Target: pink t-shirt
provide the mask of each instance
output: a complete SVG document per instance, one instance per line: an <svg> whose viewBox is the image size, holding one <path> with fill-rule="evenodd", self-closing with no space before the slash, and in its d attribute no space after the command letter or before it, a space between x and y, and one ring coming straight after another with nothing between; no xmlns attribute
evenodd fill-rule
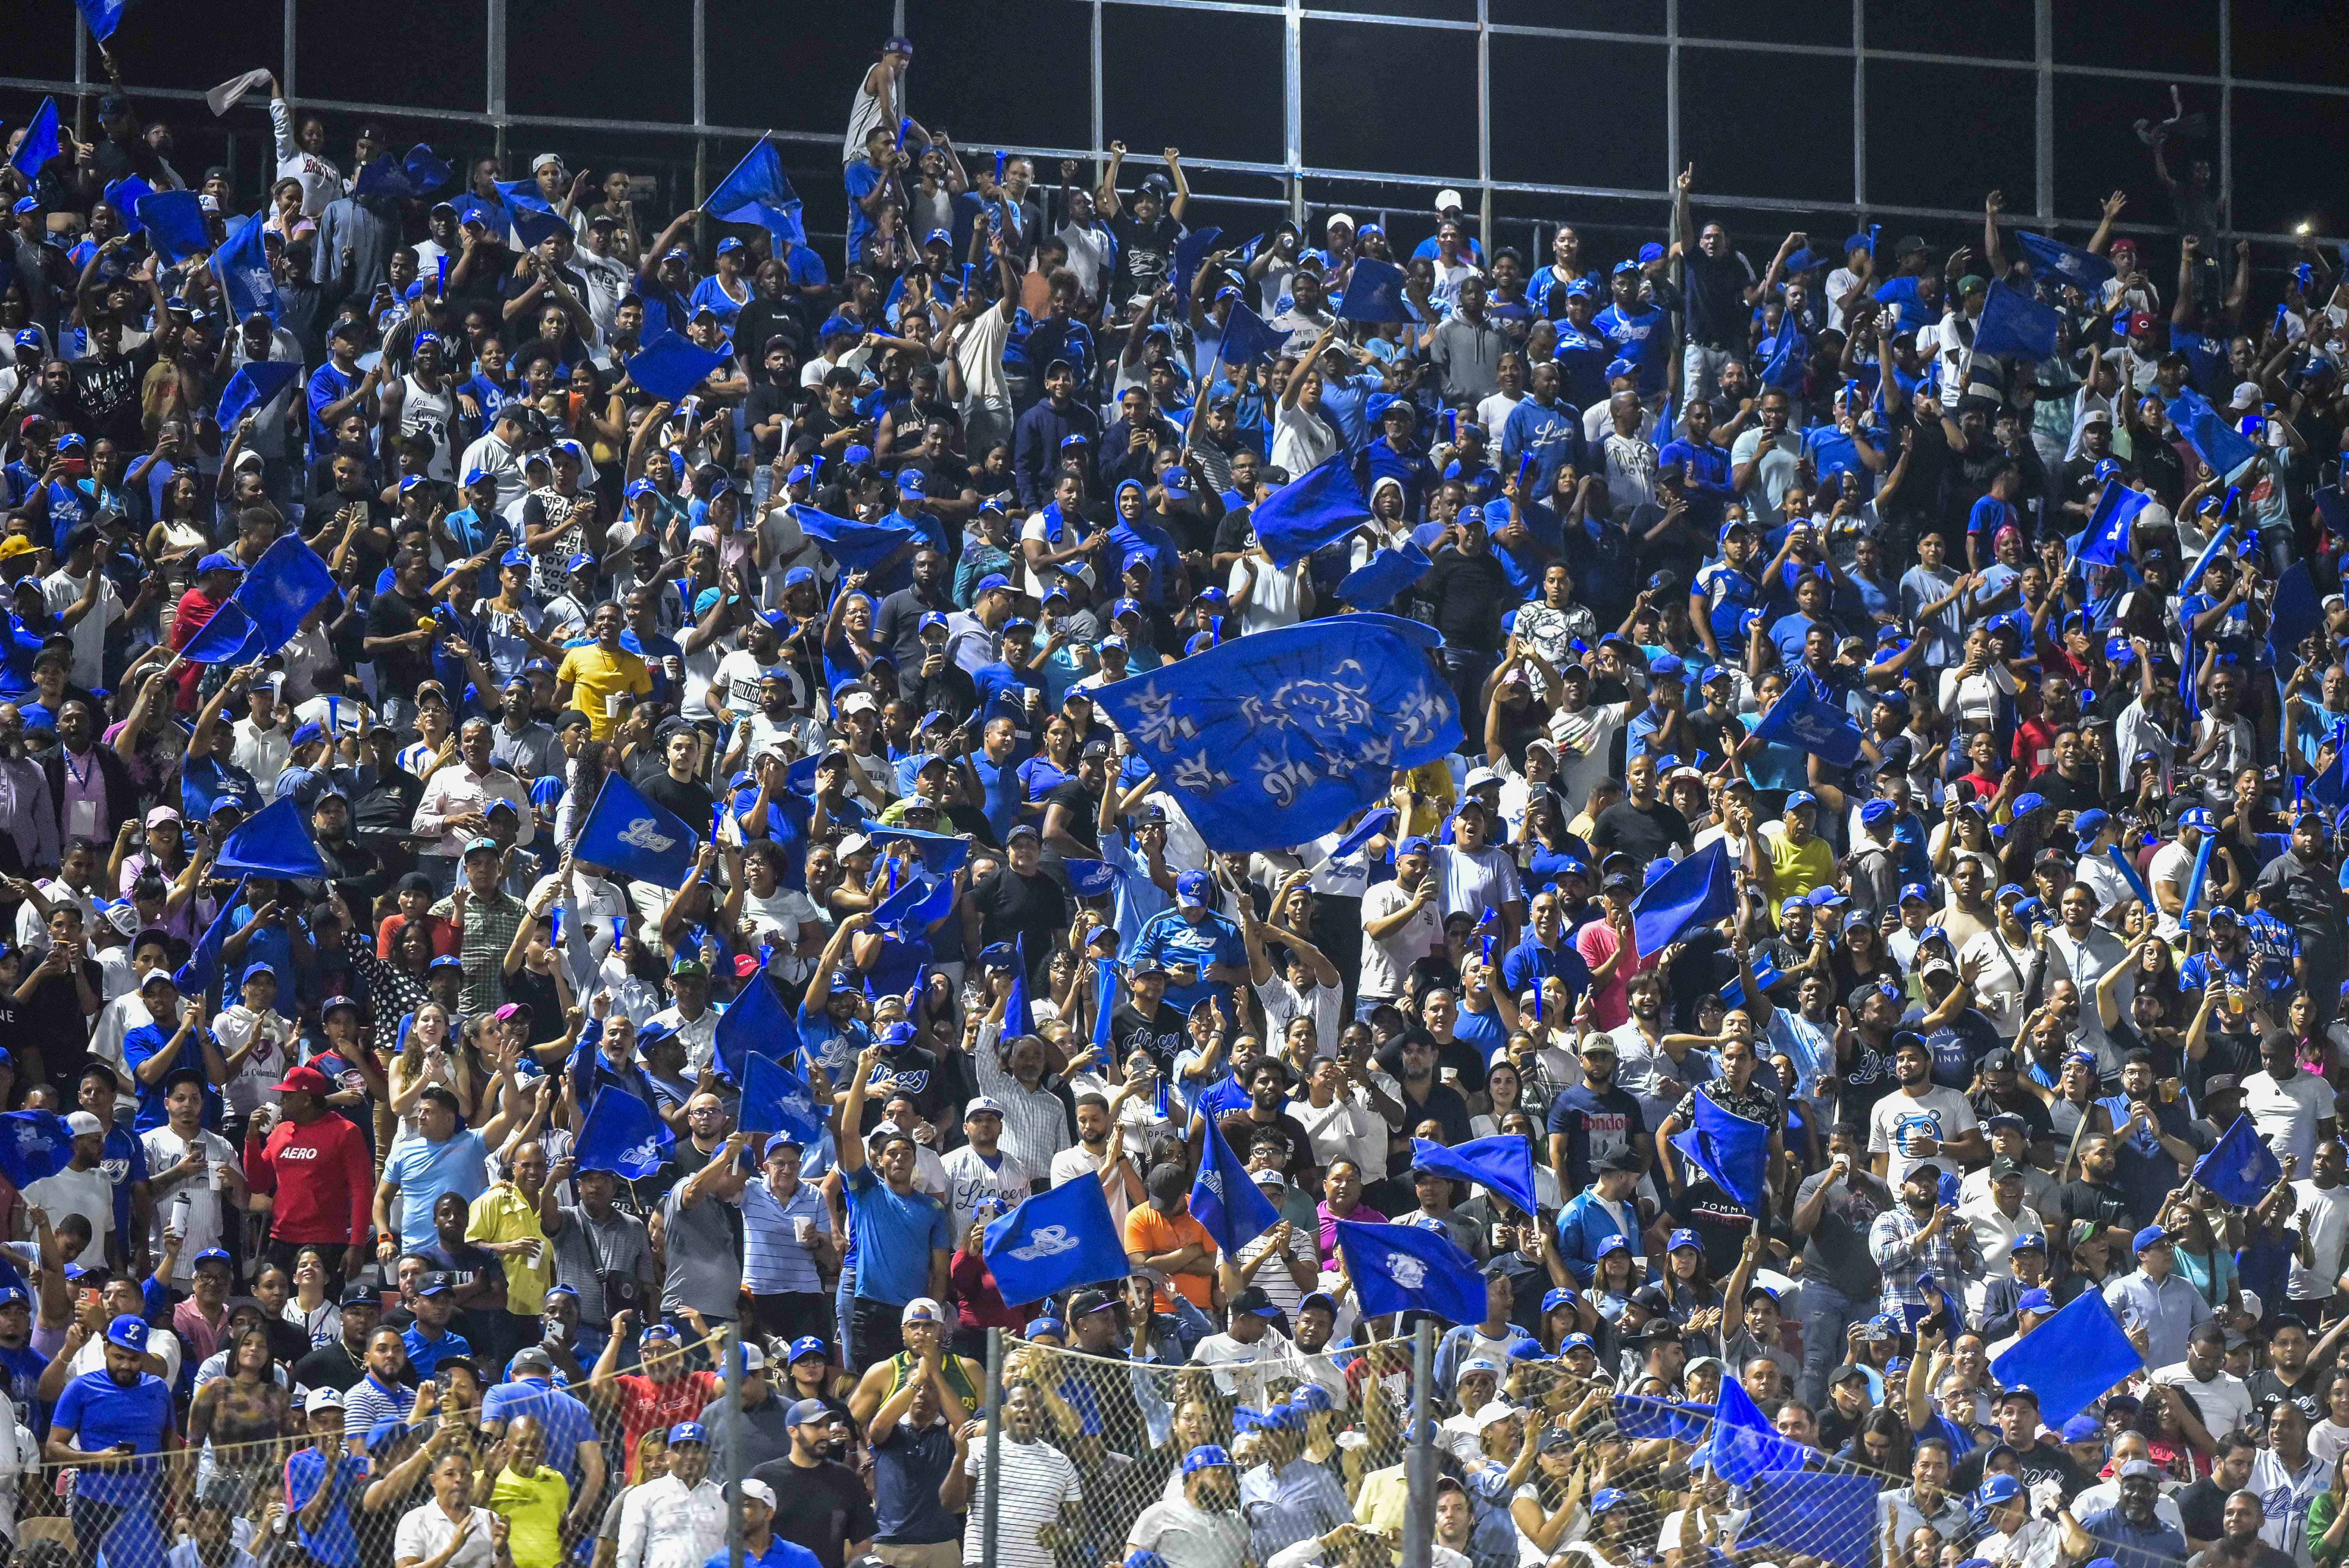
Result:
<svg viewBox="0 0 2349 1568"><path fill-rule="evenodd" d="M1613 1030L1628 1021L1628 979L1646 965L1638 955L1635 933L1627 938L1631 944L1631 955L1603 985L1594 986L1592 1003L1595 1026L1602 1030ZM1575 938L1576 949L1593 973L1615 955L1619 943L1615 930L1602 920L1591 922L1581 928Z"/></svg>

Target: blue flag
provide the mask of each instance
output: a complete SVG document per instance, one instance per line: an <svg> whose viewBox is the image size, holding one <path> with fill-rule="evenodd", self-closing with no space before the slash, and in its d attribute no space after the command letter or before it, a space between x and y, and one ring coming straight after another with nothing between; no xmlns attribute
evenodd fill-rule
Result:
<svg viewBox="0 0 2349 1568"><path fill-rule="evenodd" d="M2258 457L2260 449L2236 428L2232 421L2199 397L2192 399L2190 418L2175 421L2185 438L2213 473L2230 483L2235 482L2242 470ZM2190 589L2191 579L2184 581Z"/></svg>
<svg viewBox="0 0 2349 1568"><path fill-rule="evenodd" d="M1992 1361L1991 1370L2001 1387L2011 1389L2020 1383L2036 1391L2043 1422L2056 1429L2132 1374L2143 1369L2146 1364L2100 1291L2086 1290Z"/></svg>
<svg viewBox="0 0 2349 1568"><path fill-rule="evenodd" d="M1339 828L1387 794L1393 770L1411 769L1446 754L1462 738L1456 697L1426 656L1441 638L1427 625L1365 613L1253 634L1091 694L1147 763L1182 796L1185 812L1210 848L1233 851L1302 845Z"/></svg>
<svg viewBox="0 0 2349 1568"><path fill-rule="evenodd" d="M1674 1135L1671 1145L1682 1157L1693 1164L1751 1214L1759 1215L1764 1198L1764 1185L1768 1159L1769 1127L1729 1111L1702 1091L1694 1094L1694 1127Z"/></svg>
<svg viewBox="0 0 2349 1568"><path fill-rule="evenodd" d="M549 211L533 211L518 205L513 214L513 230L523 249L534 250L549 239L570 234L572 231L568 222L558 214Z"/></svg>
<svg viewBox="0 0 2349 1568"><path fill-rule="evenodd" d="M904 939L919 939L926 934L928 928L952 911L957 895L951 877L933 877L918 872L906 879L904 884L873 909L870 921L872 930L894 926Z"/></svg>
<svg viewBox="0 0 2349 1568"><path fill-rule="evenodd" d="M2107 481L2084 533L2078 559L2092 563L2116 567L2129 559L2129 535L2135 519L2150 504L2151 495L2131 489L2116 479Z"/></svg>
<svg viewBox="0 0 2349 1568"><path fill-rule="evenodd" d="M1433 1171L1458 1180L1481 1183L1504 1196L1529 1216L1537 1212L1531 1142L1522 1135L1498 1134L1448 1147L1424 1139L1413 1138L1412 1169Z"/></svg>
<svg viewBox="0 0 2349 1568"><path fill-rule="evenodd" d="M509 181L496 181L495 185L509 208L517 214L523 211L551 214L554 210L542 192L535 175L528 178Z"/></svg>
<svg viewBox="0 0 2349 1568"><path fill-rule="evenodd" d="M1631 906L1638 951L1642 954L1658 954L1690 933L1734 914L1736 905L1734 878L1726 840L1719 840L1682 860L1649 884L1635 898Z"/></svg>
<svg viewBox="0 0 2349 1568"><path fill-rule="evenodd" d="M1609 1412L1624 1437L1640 1440L1664 1439L1693 1445L1703 1441L1712 1423L1715 1407L1699 1404L1686 1405L1644 1396L1616 1394L1609 1398Z"/></svg>
<svg viewBox="0 0 2349 1568"><path fill-rule="evenodd" d="M1218 345L1217 358L1221 364L1246 365L1273 356L1287 343L1288 335L1271 326L1244 304L1235 299L1230 307Z"/></svg>
<svg viewBox="0 0 2349 1568"><path fill-rule="evenodd" d="M62 154L58 117L54 98L44 98L28 125L10 164L30 181L36 178L42 166Z"/></svg>
<svg viewBox="0 0 2349 1568"><path fill-rule="evenodd" d="M1995 282L1990 284L1977 325L1973 353L1989 356L2016 355L2036 361L2054 355L2061 319L2059 312L2031 298L2027 294Z"/></svg>
<svg viewBox="0 0 2349 1568"><path fill-rule="evenodd" d="M2300 642L2323 623L2322 598L2310 573L2307 561L2294 562L2277 575L2274 594L2269 608L2268 645L2276 663L2287 670L2292 666Z"/></svg>
<svg viewBox="0 0 2349 1568"><path fill-rule="evenodd" d="M674 1149L675 1137L643 1099L617 1085L607 1085L596 1092L574 1141L573 1154L581 1171L606 1171L630 1181L654 1176Z"/></svg>
<svg viewBox="0 0 2349 1568"><path fill-rule="evenodd" d="M1016 958L1001 1031L1001 1037L1005 1042L1037 1034L1030 992L1029 966L1024 946L1024 936L1015 936L1014 946Z"/></svg>
<svg viewBox="0 0 2349 1568"><path fill-rule="evenodd" d="M1804 1446L1781 1436L1735 1377L1722 1378L1710 1444L1713 1469L1723 1478L1736 1485L1745 1485L1765 1470L1800 1470L1809 1455Z"/></svg>
<svg viewBox="0 0 2349 1568"><path fill-rule="evenodd" d="M1821 1560L1836 1568L1869 1568L1879 1534L1879 1477L1872 1472L1839 1473L1787 1469L1755 1475L1748 1491L1753 1509L1739 1535L1739 1546L1769 1544Z"/></svg>
<svg viewBox="0 0 2349 1568"><path fill-rule="evenodd" d="M246 664L279 652L298 632L303 623L334 591L333 576L326 562L296 534L289 533L274 542L243 578L230 598L183 647L183 655L194 663Z"/></svg>
<svg viewBox="0 0 2349 1568"><path fill-rule="evenodd" d="M1131 1271L1119 1228L1112 1216L1101 1181L1087 1175L1030 1198L987 1226L982 1253L1006 1304L1036 1303L1076 1286L1125 1278Z"/></svg>
<svg viewBox="0 0 2349 1568"><path fill-rule="evenodd" d="M105 186L104 200L122 216L125 234L140 232L143 226L136 213L139 201L156 193L153 188L136 174L125 176Z"/></svg>
<svg viewBox="0 0 2349 1568"><path fill-rule="evenodd" d="M230 434L247 414L267 407L283 389L299 377L302 366L294 361L251 361L234 372L222 391L215 419L222 434Z"/></svg>
<svg viewBox="0 0 2349 1568"><path fill-rule="evenodd" d="M1787 688L1754 731L1762 740L1780 742L1818 756L1834 766L1848 767L1861 755L1862 730L1847 710L1829 698L1808 672L1797 672Z"/></svg>
<svg viewBox="0 0 2349 1568"><path fill-rule="evenodd" d="M1355 1289L1359 1307L1364 1317L1416 1309L1454 1325L1483 1323L1489 1308L1487 1286L1475 1262L1444 1232L1410 1225L1338 1221L1335 1239Z"/></svg>
<svg viewBox="0 0 2349 1568"><path fill-rule="evenodd" d="M780 997L766 967L762 966L719 1016L713 1031L714 1063L719 1075L730 1083L743 1087L753 1055L761 1054L779 1061L800 1057L803 1046L793 1017Z"/></svg>
<svg viewBox="0 0 2349 1568"><path fill-rule="evenodd" d="M805 533L846 570L872 572L904 546L921 537L917 530L886 524L869 524L833 516L802 503L791 507L792 515Z"/></svg>
<svg viewBox="0 0 2349 1568"><path fill-rule="evenodd" d="M1361 819L1330 851L1328 861L1336 861L1361 851L1370 839L1390 830L1400 819L1397 810L1391 807L1381 807L1365 813Z"/></svg>
<svg viewBox="0 0 2349 1568"><path fill-rule="evenodd" d="M1189 1210L1227 1257L1236 1258L1242 1248L1280 1222L1280 1212L1262 1192L1221 1133L1213 1116L1203 1116L1206 1138L1198 1173L1189 1197Z"/></svg>
<svg viewBox="0 0 2349 1568"><path fill-rule="evenodd" d="M782 253L784 241L797 245L807 242L802 217L802 205L785 175L777 148L763 139L752 147L705 201L701 210L722 222L760 225L776 239L775 254Z"/></svg>
<svg viewBox="0 0 2349 1568"><path fill-rule="evenodd" d="M1171 274L1176 300L1185 312L1191 294L1193 277L1198 266L1214 250L1222 232L1219 227L1209 226L1189 231L1180 237L1174 247L1171 262Z"/></svg>
<svg viewBox="0 0 2349 1568"><path fill-rule="evenodd" d="M752 1052L748 1057L741 1095L740 1125L745 1130L763 1134L786 1134L810 1149L819 1145L824 1134L829 1113L818 1104L808 1083L791 1069L762 1054Z"/></svg>
<svg viewBox="0 0 2349 1568"><path fill-rule="evenodd" d="M691 394L712 374L728 363L729 356L721 351L701 349L674 331L664 331L626 363L627 374L635 383L656 399L674 403Z"/></svg>
<svg viewBox="0 0 2349 1568"><path fill-rule="evenodd" d="M211 241L198 194L185 190L148 194L137 200L136 213L159 257L167 264L174 264L197 253L209 248Z"/></svg>
<svg viewBox="0 0 2349 1568"><path fill-rule="evenodd" d="M2263 1200L2283 1175L2277 1155L2260 1137L2250 1116L2240 1114L2229 1130L2194 1168L2192 1181L2232 1204L2250 1208Z"/></svg>
<svg viewBox="0 0 2349 1568"><path fill-rule="evenodd" d="M1095 1016L1092 1044L1101 1054L1101 1060L1106 1063L1112 1059L1112 1015L1117 982L1116 964L1110 957L1094 960L1096 969ZM1165 1088L1162 1078L1158 1083L1158 1112L1163 1118L1165 1113Z"/></svg>
<svg viewBox="0 0 2349 1568"><path fill-rule="evenodd" d="M636 880L672 889L681 887L694 866L700 844L700 830L646 798L617 770L607 775L584 823L580 827L573 848L575 860L599 864Z"/></svg>
<svg viewBox="0 0 2349 1568"><path fill-rule="evenodd" d="M1405 275L1402 267L1370 256L1356 256L1335 314L1338 319L1374 324L1401 323L1408 319L1403 293Z"/></svg>
<svg viewBox="0 0 2349 1568"><path fill-rule="evenodd" d="M1258 542L1278 566L1285 567L1344 537L1371 518L1371 509L1352 472L1349 457L1342 451L1273 492L1255 508L1252 516Z"/></svg>
<svg viewBox="0 0 2349 1568"><path fill-rule="evenodd" d="M2104 284L2117 276L2116 266L2104 256L2071 246L2048 237L2028 232L2017 232L2016 240L2034 266L2092 296L2101 290Z"/></svg>
<svg viewBox="0 0 2349 1568"><path fill-rule="evenodd" d="M1350 573L1337 586L1337 596L1359 610L1381 610L1432 570L1431 558L1414 543L1409 542L1400 549L1381 548L1364 565Z"/></svg>
<svg viewBox="0 0 2349 1568"><path fill-rule="evenodd" d="M0 1174L19 1190L66 1168L73 1154L73 1136L60 1115L44 1110L24 1110L0 1116Z"/></svg>
<svg viewBox="0 0 2349 1568"><path fill-rule="evenodd" d="M263 238L264 211L257 211L232 229L212 258L212 265L227 303L231 325L241 323L256 313L267 316L274 324L282 309Z"/></svg>
<svg viewBox="0 0 2349 1568"><path fill-rule="evenodd" d="M1119 883L1119 869L1104 861L1065 857L1061 862L1071 892L1082 899L1108 896Z"/></svg>
<svg viewBox="0 0 2349 1568"><path fill-rule="evenodd" d="M127 0L77 0L77 5L93 36L101 42L109 39L118 29L127 5Z"/></svg>
<svg viewBox="0 0 2349 1568"><path fill-rule="evenodd" d="M233 914L243 901L248 882L241 880L233 891L220 903L215 915L191 950L190 956L173 974L174 984L183 995L193 996L209 994L219 978L222 947L227 936L233 934Z"/></svg>
<svg viewBox="0 0 2349 1568"><path fill-rule="evenodd" d="M427 144L418 143L402 159L387 152L369 163L355 179L353 194L358 196L381 195L404 200L420 200L441 189L454 178L454 170Z"/></svg>
<svg viewBox="0 0 2349 1568"><path fill-rule="evenodd" d="M877 842L905 841L913 844L920 855L925 869L936 875L949 877L969 859L970 845L961 838L918 830L874 825L864 830L867 837Z"/></svg>
<svg viewBox="0 0 2349 1568"><path fill-rule="evenodd" d="M1798 317L1791 311L1782 315L1779 330L1773 338L1764 341L1761 350L1765 361L1760 378L1765 386L1785 389L1797 387L1803 379L1810 351L1809 340L1801 330Z"/></svg>
<svg viewBox="0 0 2349 1568"><path fill-rule="evenodd" d="M301 804L291 795L277 799L240 823L224 840L214 868L224 872L295 880L323 879L327 874Z"/></svg>
<svg viewBox="0 0 2349 1568"><path fill-rule="evenodd" d="M1757 954L1753 960L1752 967L1757 987L1765 993L1782 977L1774 959L1768 954ZM1733 979L1723 989L1722 995L1725 1007L1733 1009L1747 1006L1741 976Z"/></svg>

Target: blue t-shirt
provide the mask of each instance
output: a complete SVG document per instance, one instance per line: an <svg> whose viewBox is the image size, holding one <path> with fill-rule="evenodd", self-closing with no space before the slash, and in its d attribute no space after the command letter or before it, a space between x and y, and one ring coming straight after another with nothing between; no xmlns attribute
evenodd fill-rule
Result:
<svg viewBox="0 0 2349 1568"><path fill-rule="evenodd" d="M158 1377L141 1373L135 1384L125 1388L107 1370L85 1373L70 1381L57 1400L52 1421L53 1429L74 1432L78 1448L92 1453L128 1444L136 1454L160 1454L165 1437L172 1430L172 1404L168 1386ZM148 1463L125 1469L84 1467L77 1478L78 1495L92 1501L111 1504L135 1503L152 1495L161 1473L160 1464Z"/></svg>
<svg viewBox="0 0 2349 1568"><path fill-rule="evenodd" d="M509 1420L527 1415L537 1419L544 1431L544 1460L561 1472L574 1490L582 1483L576 1449L580 1443L598 1440L592 1417L579 1399L542 1379L523 1379L495 1386L483 1396L481 1420Z"/></svg>
<svg viewBox="0 0 2349 1568"><path fill-rule="evenodd" d="M1154 960L1170 969L1181 965L1195 964L1201 977L1185 987L1169 983L1164 1003L1187 1014L1191 1007L1212 995L1218 998L1228 1013L1232 1010L1231 987L1206 979L1206 972L1212 964L1246 965L1246 947L1237 926L1229 918L1211 911L1195 926L1178 907L1164 911L1145 924L1134 944L1133 961Z"/></svg>
<svg viewBox="0 0 2349 1568"><path fill-rule="evenodd" d="M304 1448L288 1456L285 1468L286 1494L302 1545L313 1560L327 1568L354 1568L358 1560L358 1545L351 1519L351 1501L363 1491L368 1470L367 1460L338 1452L330 1477L327 1456L314 1448ZM324 1483L330 1486L332 1499L316 1531L300 1525L300 1516Z"/></svg>
<svg viewBox="0 0 2349 1568"><path fill-rule="evenodd" d="M900 1196L867 1165L843 1173L852 1235L858 1255L855 1294L859 1298L902 1305L928 1291L930 1257L934 1250L951 1251L954 1244L947 1211L936 1199L917 1190Z"/></svg>
<svg viewBox="0 0 2349 1568"><path fill-rule="evenodd" d="M383 1170L382 1180L397 1184L402 1196L400 1244L403 1251L420 1252L432 1245L438 1237L431 1212L440 1196L454 1191L470 1202L486 1190L487 1147L477 1130L460 1129L450 1139L438 1142L419 1136L394 1146Z"/></svg>
<svg viewBox="0 0 2349 1568"><path fill-rule="evenodd" d="M176 1051L173 1067L154 1083L140 1081L134 1129L140 1133L164 1126L169 1119L165 1106L170 1072L186 1068L203 1070L203 1059L197 1035L191 1033ZM123 1040L124 1063L135 1076L145 1063L168 1050L178 1033L176 1026L169 1029L151 1024L129 1031ZM209 1130L218 1131L222 1109L220 1093L207 1077L202 1086L203 1107L202 1124ZM109 1138L109 1152L113 1150L113 1140Z"/></svg>

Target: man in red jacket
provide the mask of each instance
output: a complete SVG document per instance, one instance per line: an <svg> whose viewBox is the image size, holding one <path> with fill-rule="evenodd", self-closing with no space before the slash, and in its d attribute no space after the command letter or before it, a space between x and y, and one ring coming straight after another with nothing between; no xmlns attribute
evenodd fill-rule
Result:
<svg viewBox="0 0 2349 1568"><path fill-rule="evenodd" d="M330 1257L340 1249L343 1278L333 1281L330 1291L339 1291L344 1279L356 1275L367 1264L374 1181L374 1165L364 1137L349 1120L332 1112L326 1102L334 1085L316 1068L305 1065L295 1067L273 1090L281 1097L282 1119L270 1123L265 1104L247 1132L245 1167L255 1210L271 1215L271 1233L262 1256L292 1273L295 1254L304 1246L318 1246Z"/></svg>

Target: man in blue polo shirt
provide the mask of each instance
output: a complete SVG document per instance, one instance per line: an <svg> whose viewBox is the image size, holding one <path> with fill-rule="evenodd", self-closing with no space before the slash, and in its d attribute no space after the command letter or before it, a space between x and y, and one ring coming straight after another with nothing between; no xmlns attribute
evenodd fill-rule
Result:
<svg viewBox="0 0 2349 1568"><path fill-rule="evenodd" d="M78 1474L69 1513L76 1537L91 1557L116 1522L138 1509L160 1506L161 1467L151 1458L179 1448L170 1392L162 1379L143 1370L148 1327L139 1317L125 1314L113 1318L105 1331L104 1370L83 1374L68 1383L57 1400L44 1449L43 1463L71 1467ZM96 1455L122 1456L94 1460Z"/></svg>
<svg viewBox="0 0 2349 1568"><path fill-rule="evenodd" d="M417 1284L412 1307L415 1323L400 1336L409 1362L420 1378L430 1378L440 1363L453 1357L471 1356L471 1346L464 1337L448 1329L455 1312L452 1276L440 1271L425 1274Z"/></svg>

